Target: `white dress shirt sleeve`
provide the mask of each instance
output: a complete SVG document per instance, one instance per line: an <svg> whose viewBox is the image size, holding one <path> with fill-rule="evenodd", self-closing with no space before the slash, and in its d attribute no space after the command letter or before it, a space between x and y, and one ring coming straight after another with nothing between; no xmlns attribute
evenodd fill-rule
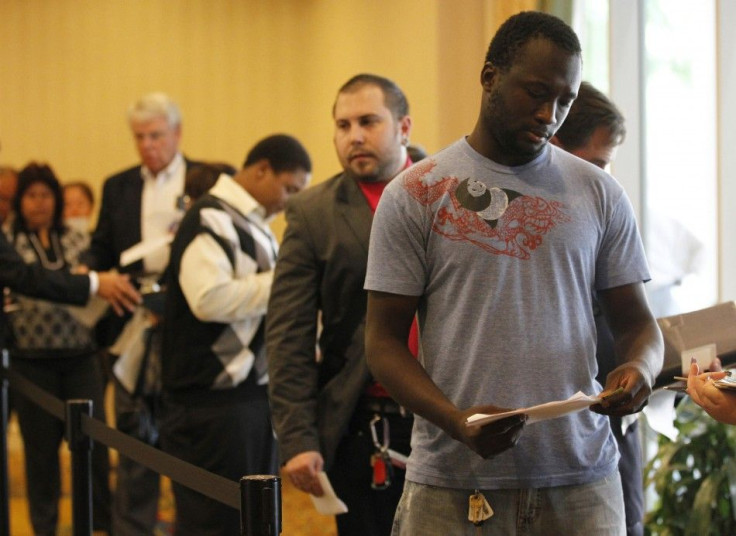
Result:
<svg viewBox="0 0 736 536"><path fill-rule="evenodd" d="M273 277L273 271L255 273L255 265L251 273L237 274L221 245L209 234L201 233L187 247L182 257L179 274L179 282L186 300L195 317L202 321L209 322L231 323L253 317L265 315ZM242 263L243 257L237 260Z"/></svg>

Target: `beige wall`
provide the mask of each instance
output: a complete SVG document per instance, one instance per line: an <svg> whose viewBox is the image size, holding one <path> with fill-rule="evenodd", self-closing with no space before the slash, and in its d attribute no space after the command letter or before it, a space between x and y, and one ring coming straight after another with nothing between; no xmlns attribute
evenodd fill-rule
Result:
<svg viewBox="0 0 736 536"><path fill-rule="evenodd" d="M337 87L357 72L373 72L393 78L408 95L414 121L413 140L433 152L471 130L477 114L480 70L490 35L509 14L536 5L532 0L0 0L0 162L19 167L33 159L49 162L62 181L85 177L99 190L104 177L137 161L125 119L127 105L144 92L166 91L181 105L184 121L183 148L188 157L226 161L239 167L248 148L261 137L278 131L290 133L301 139L313 157L315 182L340 171L332 146L331 108ZM273 224L280 234L282 221Z"/></svg>

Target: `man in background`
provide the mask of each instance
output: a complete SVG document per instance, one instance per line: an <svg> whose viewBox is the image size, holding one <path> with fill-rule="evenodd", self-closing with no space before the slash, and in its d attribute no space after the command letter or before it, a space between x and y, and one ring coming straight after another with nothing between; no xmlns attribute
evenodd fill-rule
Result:
<svg viewBox="0 0 736 536"><path fill-rule="evenodd" d="M583 81L565 121L550 140L554 144L602 169L606 169L615 157L617 149L623 142L626 134L624 117L612 101L588 82ZM610 416L611 426L621 456L618 467L622 483L628 536L643 536L644 501L642 455L638 426L638 420L627 418L624 423L620 416ZM597 342L596 355L599 369L597 380L605 386L607 376L618 364L615 351L613 336L600 309L596 306L595 318L597 331Z"/></svg>
<svg viewBox="0 0 736 536"><path fill-rule="evenodd" d="M122 272L130 273L144 289L155 288L168 263L169 243L183 212L178 205L184 190L184 180L187 169L197 164L186 159L179 150L182 128L179 107L166 95L159 92L143 96L128 109L128 120L141 163L110 177L104 183L98 223L92 237L90 249L85 259L90 267L105 269L117 268ZM118 341L119 357L114 366L115 412L118 429L153 445L159 443L157 422L160 399L160 377L157 366L160 353L160 331L157 326L158 319L145 310L138 310L123 341ZM113 531L116 536L134 536L153 533L156 522L160 479L159 475L121 455L117 469L117 484L113 505ZM123 323L113 320L102 324L99 335L104 346L110 346L123 330ZM140 242L153 245L142 257L134 255L123 264L121 254ZM137 340L147 335L143 355L128 349L140 347Z"/></svg>
<svg viewBox="0 0 736 536"><path fill-rule="evenodd" d="M214 186L195 203L184 218L173 242L167 282L162 363L164 397L161 440L163 451L234 481L250 474L278 474L276 443L271 422L267 389L268 377L264 339L265 317L278 244L267 224L282 209L288 199L307 185L311 171L311 161L305 149L295 138L285 135L274 135L261 140L249 151L242 169L236 175L221 174ZM176 536L227 536L239 533L240 512L174 482L173 487L177 507Z"/></svg>
<svg viewBox="0 0 736 536"><path fill-rule="evenodd" d="M573 102L567 117L550 141L554 144L602 169L606 170L615 157L618 148L623 142L626 134L624 117L612 101L588 82L582 81L580 87L577 98Z"/></svg>
<svg viewBox="0 0 736 536"><path fill-rule="evenodd" d="M396 468L389 483L379 472L393 469L388 456L375 457L372 472L371 461L385 443L402 454L408 454L412 418L374 382L366 366L364 350L364 326L366 295L363 286L373 211L386 184L410 164L406 151L412 123L406 98L394 81L368 73L353 77L339 89L333 108L335 150L343 169L341 173L295 197L286 208L287 227L278 258L268 310L266 339L270 381L269 386L274 423L285 474L299 490L319 496L324 492L317 475L325 470L337 495L346 503L349 512L336 517L339 536L384 536L390 533L391 522L403 485L404 470Z"/></svg>

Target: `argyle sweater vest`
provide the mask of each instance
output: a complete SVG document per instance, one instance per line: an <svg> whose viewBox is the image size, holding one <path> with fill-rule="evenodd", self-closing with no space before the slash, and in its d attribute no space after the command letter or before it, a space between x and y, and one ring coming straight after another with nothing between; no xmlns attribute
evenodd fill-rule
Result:
<svg viewBox="0 0 736 536"><path fill-rule="evenodd" d="M240 250L255 261L258 267L256 273L270 269L268 254L253 237L248 219L221 199L206 194L192 206L181 223L171 247L170 259L166 279L166 308L164 324L162 361L162 380L164 389L171 392L226 390L238 386L234 381L227 385L227 374L228 366L242 348L242 344L228 323L204 322L196 318L191 311L179 284L181 259L188 245L201 233L207 233L220 245L235 269L236 254L231 243L212 229L203 224L200 214L203 209L212 209L224 211L232 221L238 235ZM264 316L248 347L256 358L247 377L248 381L256 380L266 373L264 334Z"/></svg>

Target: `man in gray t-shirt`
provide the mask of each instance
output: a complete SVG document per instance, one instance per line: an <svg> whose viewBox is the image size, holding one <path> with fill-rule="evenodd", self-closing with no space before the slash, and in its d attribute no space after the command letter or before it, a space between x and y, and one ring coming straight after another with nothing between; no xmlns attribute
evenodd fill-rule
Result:
<svg viewBox="0 0 736 536"><path fill-rule="evenodd" d="M471 135L404 172L385 190L373 225L366 282L369 295L366 335L367 358L372 371L398 401L417 414L404 494L396 515L394 534L461 533L461 525L489 518L488 502L496 513L484 522L484 534L511 534L522 528L532 534L622 534L624 527L621 487L616 470L617 451L605 413L619 415L638 411L646 401L662 361L662 338L644 297L643 283L649 276L631 205L620 186L606 173L546 143L564 119L580 85L581 59L577 36L561 21L546 14L529 12L513 16L499 30L491 45L481 76L483 101L479 120ZM564 399L580 391L595 394L614 394L589 410L525 427L525 417L510 417L482 427L468 427L464 420L473 413L490 413ZM619 367L609 375L604 390L596 381L596 338L592 299L597 293L616 339ZM420 330L420 361L414 360L401 346L416 311Z"/></svg>

